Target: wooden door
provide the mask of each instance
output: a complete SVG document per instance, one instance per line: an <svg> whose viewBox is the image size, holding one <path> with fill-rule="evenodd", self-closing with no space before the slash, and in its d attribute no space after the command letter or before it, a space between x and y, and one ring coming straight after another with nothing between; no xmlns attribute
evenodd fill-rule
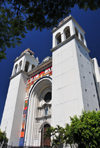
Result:
<svg viewBox="0 0 100 148"><path fill-rule="evenodd" d="M51 126L47 124L45 124L41 131L41 146L44 147L50 147L50 141L51 143L50 137L46 137L46 135L45 137L47 129Z"/></svg>

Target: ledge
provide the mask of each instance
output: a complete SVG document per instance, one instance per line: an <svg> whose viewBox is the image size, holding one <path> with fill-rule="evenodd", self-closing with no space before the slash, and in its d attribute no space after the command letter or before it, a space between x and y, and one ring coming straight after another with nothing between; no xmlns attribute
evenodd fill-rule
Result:
<svg viewBox="0 0 100 148"><path fill-rule="evenodd" d="M43 104L42 106L38 107L38 109L44 109L46 107L51 107L51 104L45 104L47 103Z"/></svg>
<svg viewBox="0 0 100 148"><path fill-rule="evenodd" d="M27 79L28 77L27 73L22 70L20 71L14 75L10 77L10 80L17 76L18 75L22 73L25 75L26 75Z"/></svg>
<svg viewBox="0 0 100 148"><path fill-rule="evenodd" d="M44 62L41 63L31 71L29 72L28 73L29 78L32 78L30 77L34 76L44 70L47 69L47 68L52 66L52 59L51 57L48 61L43 63Z"/></svg>
<svg viewBox="0 0 100 148"><path fill-rule="evenodd" d="M84 45L84 43L79 39L78 38L75 34L73 35L64 41L60 43L55 47L51 49L52 52L56 50L64 45L70 41L74 39L78 41L81 45L82 46L89 52L91 51Z"/></svg>
<svg viewBox="0 0 100 148"><path fill-rule="evenodd" d="M34 119L39 120L51 118L51 115L46 115L48 116L37 117Z"/></svg>

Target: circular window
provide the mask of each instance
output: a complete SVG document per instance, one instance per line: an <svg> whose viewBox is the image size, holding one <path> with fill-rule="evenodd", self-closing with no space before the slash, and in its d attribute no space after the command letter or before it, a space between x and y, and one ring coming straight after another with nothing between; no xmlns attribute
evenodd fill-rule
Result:
<svg viewBox="0 0 100 148"><path fill-rule="evenodd" d="M47 102L49 102L51 99L51 92L48 92L44 97L44 101Z"/></svg>

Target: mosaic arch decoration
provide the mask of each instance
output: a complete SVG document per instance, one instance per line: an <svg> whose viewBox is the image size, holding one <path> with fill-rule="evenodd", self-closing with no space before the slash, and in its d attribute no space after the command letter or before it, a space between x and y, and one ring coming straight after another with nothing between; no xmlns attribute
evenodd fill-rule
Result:
<svg viewBox="0 0 100 148"><path fill-rule="evenodd" d="M26 92L27 96L25 97L24 106L23 113L23 117L21 129L20 135L19 146L24 146L25 131L26 129L27 116L28 106L29 99L28 95L29 97L29 92L32 85L36 83L35 82L39 80L41 78L45 76L51 76L52 74L52 67L47 68L46 70L42 71L34 76L33 76L29 79L27 80L26 87Z"/></svg>

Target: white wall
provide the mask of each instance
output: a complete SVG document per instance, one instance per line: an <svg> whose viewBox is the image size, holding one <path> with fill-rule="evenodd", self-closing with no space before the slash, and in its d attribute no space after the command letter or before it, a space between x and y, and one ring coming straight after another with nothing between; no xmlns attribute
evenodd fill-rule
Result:
<svg viewBox="0 0 100 148"><path fill-rule="evenodd" d="M93 76L93 72L91 60L88 53L86 49L84 48L77 42L76 44L77 50L78 59L80 74L81 81L82 91L83 96L84 108L86 111L91 110L89 111L95 110L95 111L99 110L98 100L97 96L98 97L97 95L96 88Z"/></svg>
<svg viewBox="0 0 100 148"><path fill-rule="evenodd" d="M17 146L18 146L19 140L20 129L22 117L23 106L24 102L25 88L25 80L22 74L20 74L18 75L12 79L11 79L9 87L6 101L1 124L1 129L2 131L6 131L7 135L8 140L9 138L8 144L11 145L11 144Z"/></svg>
<svg viewBox="0 0 100 148"><path fill-rule="evenodd" d="M17 77L16 76L14 80L13 78L10 82L8 92L6 101L3 114L1 125L1 128L3 131L6 130L7 136L9 139L10 137L11 130L13 119L13 117L15 109L16 102L18 90L19 87L20 75Z"/></svg>
<svg viewBox="0 0 100 148"><path fill-rule="evenodd" d="M95 79L96 87L97 85L97 90L99 101L99 108L100 106L100 67L99 66L96 58L94 58L92 59L93 63L92 61L93 65L93 70Z"/></svg>
<svg viewBox="0 0 100 148"><path fill-rule="evenodd" d="M53 63L52 88L52 125L54 126L59 125L64 126L65 124L70 122L70 115L71 117L77 114L78 115L80 115L83 109L84 109L82 97L81 83L80 78L78 64L77 55L76 50L75 39L74 39L62 46L53 52Z"/></svg>
<svg viewBox="0 0 100 148"><path fill-rule="evenodd" d="M96 80L96 81L100 83L100 70L98 69L100 69L96 58L93 58L92 61L93 61L94 71L95 76Z"/></svg>
<svg viewBox="0 0 100 148"><path fill-rule="evenodd" d="M24 101L25 97L26 86L25 82L26 84L26 79L24 74L21 74L20 79L19 87L17 97L15 109L14 114L13 122L10 138L9 145L13 143L14 146L18 146L19 144L20 135L22 122L23 116Z"/></svg>

